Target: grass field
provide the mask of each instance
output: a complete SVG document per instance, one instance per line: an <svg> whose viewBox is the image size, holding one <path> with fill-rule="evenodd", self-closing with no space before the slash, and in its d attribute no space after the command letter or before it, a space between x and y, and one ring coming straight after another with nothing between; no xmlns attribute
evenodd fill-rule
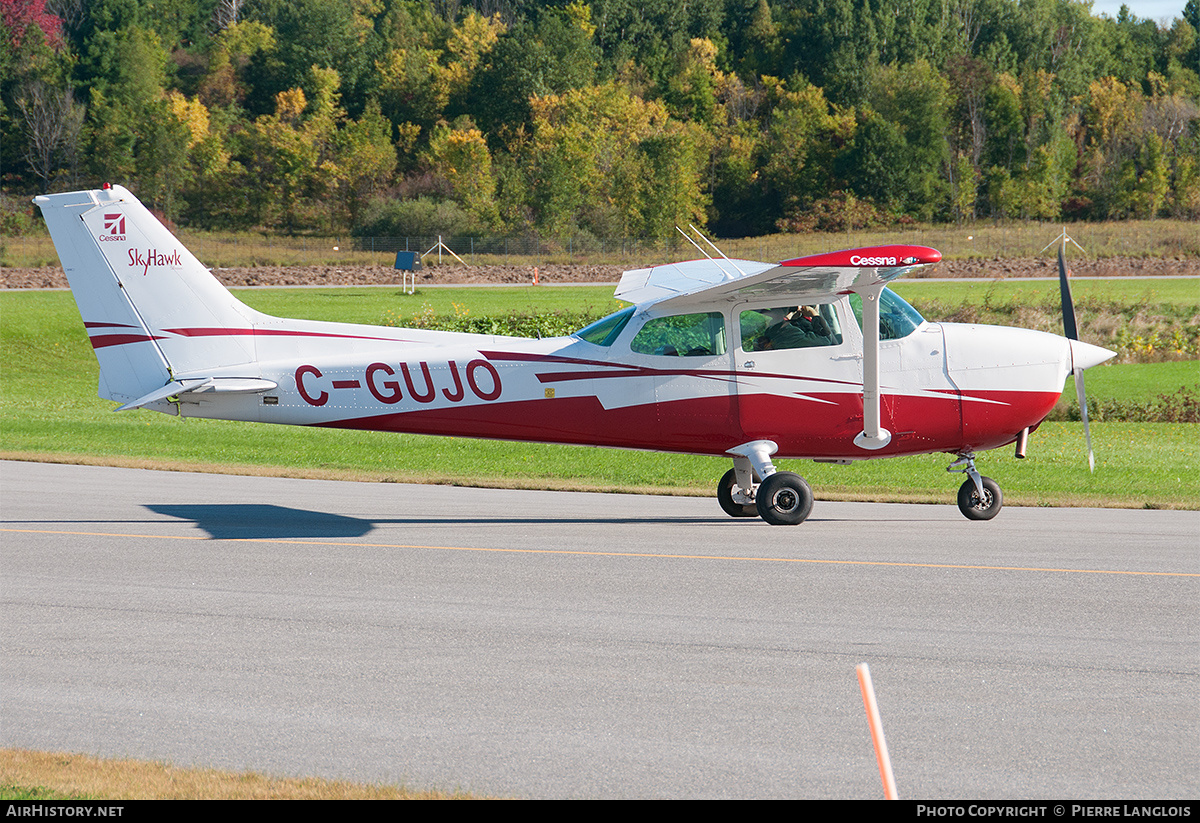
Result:
<svg viewBox="0 0 1200 823"><path fill-rule="evenodd" d="M930 301L942 306L955 306L965 303L976 305L1013 303L1023 305L1053 305L1057 313L1060 300L1058 280L1033 280L1013 279L1000 281L963 279L951 281L917 280L897 280L893 285L894 290L911 302ZM1194 278L1152 279L1130 277L1090 280L1072 279L1072 295L1076 303L1092 299L1123 303L1131 307L1158 305L1172 305L1200 310L1200 286ZM939 319L931 314L930 319Z"/></svg>
<svg viewBox="0 0 1200 823"><path fill-rule="evenodd" d="M113 403L96 397L97 366L72 299L67 292L8 292L0 294L0 456L13 458L388 481L709 495L729 462L725 459L589 448L288 427L177 418L146 411L112 414ZM1047 422L1031 437L1028 460L1016 461L1007 449L982 456L980 468L1002 486L1009 504L1197 508L1200 504L1200 425L1103 423L1092 426L1097 455L1097 473L1088 474L1080 424ZM427 305L440 314L463 309L475 314L591 308L600 314L615 306L609 287L552 289L436 289L411 297L390 289L241 290L238 296L260 310L293 316L375 323L390 311L404 316ZM785 460L780 464L809 478L818 499L899 500L950 503L962 477L946 475L947 455L934 455L833 466ZM1088 372L1088 389L1093 396L1161 393L1198 382L1196 362L1099 367Z"/></svg>

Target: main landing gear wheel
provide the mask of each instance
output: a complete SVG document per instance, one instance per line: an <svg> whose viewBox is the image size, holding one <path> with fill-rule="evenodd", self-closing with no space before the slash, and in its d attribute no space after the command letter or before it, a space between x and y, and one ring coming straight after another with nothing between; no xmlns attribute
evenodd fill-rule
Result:
<svg viewBox="0 0 1200 823"><path fill-rule="evenodd" d="M980 498L979 493L973 480L969 478L963 483L958 492L957 501L960 510L967 519L980 521L993 519L1002 508L1003 496L999 486L990 477L980 477L984 490L984 497Z"/></svg>
<svg viewBox="0 0 1200 823"><path fill-rule="evenodd" d="M736 471L730 468L720 480L717 487L717 499L721 507L729 516L737 518L750 517L757 517L759 513L754 503L744 504L736 502L733 498L733 490L736 486Z"/></svg>
<svg viewBox="0 0 1200 823"><path fill-rule="evenodd" d="M770 525L794 525L803 522L812 511L813 497L810 487L803 478L793 472L777 472L765 478L759 486L756 495L756 505L758 513Z"/></svg>

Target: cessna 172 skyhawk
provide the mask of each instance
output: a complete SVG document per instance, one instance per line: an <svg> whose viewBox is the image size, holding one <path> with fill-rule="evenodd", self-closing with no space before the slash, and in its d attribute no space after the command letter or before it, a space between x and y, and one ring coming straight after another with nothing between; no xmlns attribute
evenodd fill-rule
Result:
<svg viewBox="0 0 1200 823"><path fill-rule="evenodd" d="M936 452L957 456L950 468L967 474L958 496L960 509L970 519L991 519L1003 504L1000 488L974 468L974 453L1017 442L1018 448L1056 403L1068 374L1102 362L1113 354L1095 346L1030 330L927 322L885 284L942 256L930 247L896 245L829 253L775 263L710 258L625 272L615 296L633 304L565 338L531 339L273 318L237 301L126 188L109 188L37 197L100 365L99 395L122 403L118 411L139 408L197 417L372 430L578 444L727 456L734 462L716 489L721 507L732 517L760 516L770 524L799 524L811 511L812 491L799 475L774 469L772 457L835 462Z"/></svg>

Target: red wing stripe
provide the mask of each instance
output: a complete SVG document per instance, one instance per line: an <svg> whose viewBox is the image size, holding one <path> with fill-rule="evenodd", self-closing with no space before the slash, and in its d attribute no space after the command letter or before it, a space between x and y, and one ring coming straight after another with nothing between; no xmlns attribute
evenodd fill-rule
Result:
<svg viewBox="0 0 1200 823"><path fill-rule="evenodd" d="M89 322L85 321L84 324L85 328L91 329L96 328L127 328L129 329L138 328L137 326L130 324L113 323L103 322Z"/></svg>

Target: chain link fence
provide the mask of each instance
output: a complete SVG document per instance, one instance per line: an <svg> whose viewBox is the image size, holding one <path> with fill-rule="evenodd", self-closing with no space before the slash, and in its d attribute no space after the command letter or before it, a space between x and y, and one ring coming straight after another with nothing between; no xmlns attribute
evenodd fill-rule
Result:
<svg viewBox="0 0 1200 823"><path fill-rule="evenodd" d="M551 239L529 234L517 236L444 235L400 237L332 237L181 231L178 239L207 266L220 267L332 265L394 265L396 252L408 251L424 258L425 264L454 262L454 255L469 265L610 265L634 268L675 260L700 258L703 254L678 233L663 237L605 239L587 235ZM900 229L835 233L778 235L756 238L712 240L725 255L733 258L774 261L843 249L875 245L910 244L930 246L941 251L945 259L1002 259L1053 256L1053 250L1042 251L1063 232L1063 224L1045 223L990 224L980 221L970 225L910 227ZM1070 224L1065 230L1086 252L1085 257L1200 257L1200 234L1194 221L1164 220ZM57 266L57 256L47 234L36 232L0 240L0 266ZM702 240L692 236L705 251L715 256L716 252Z"/></svg>

